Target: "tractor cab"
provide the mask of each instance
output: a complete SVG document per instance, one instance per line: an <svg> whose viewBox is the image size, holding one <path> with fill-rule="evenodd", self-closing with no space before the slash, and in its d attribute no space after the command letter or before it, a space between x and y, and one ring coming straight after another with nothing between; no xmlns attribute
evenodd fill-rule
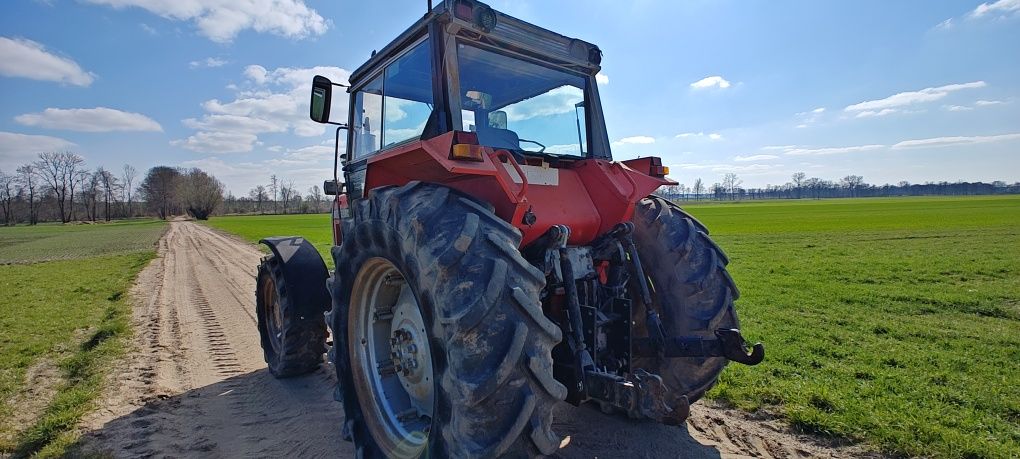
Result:
<svg viewBox="0 0 1020 459"><path fill-rule="evenodd" d="M572 229L570 243L585 244L632 214L634 201L664 184L672 184L658 158L645 158L622 163L613 162L596 81L603 55L597 45L566 37L498 12L483 3L470 0L446 0L434 8L402 34L350 75L348 120L345 124L330 122L331 94L336 84L318 75L312 85L311 119L338 125L337 142L342 129L347 131L346 153L339 155L347 194L337 199L340 216L349 202L366 197L366 191L384 185L400 185L416 179L445 184L491 203L499 216L524 232L523 245L534 241L556 224L568 224ZM336 243L343 241L337 220Z"/></svg>

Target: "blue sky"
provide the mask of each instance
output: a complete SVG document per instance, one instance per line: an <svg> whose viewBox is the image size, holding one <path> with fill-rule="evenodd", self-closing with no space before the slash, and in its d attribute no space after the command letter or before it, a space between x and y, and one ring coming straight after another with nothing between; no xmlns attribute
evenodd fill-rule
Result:
<svg viewBox="0 0 1020 459"><path fill-rule="evenodd" d="M598 1L492 1L494 8L544 27L598 44L605 53L600 88L616 159L658 154L671 168L673 177L688 185L696 178L715 183L727 172L737 173L746 187L785 183L797 170L827 180L858 173L871 183L1020 179L1020 0L815 2L749 1L624 2ZM202 167L219 177L233 193L243 195L275 173L302 191L330 176L333 133L307 120L307 96L312 75L319 72L340 80L424 13L426 1L346 2L303 0L11 0L0 7L0 170L9 171L44 150L72 150L84 156L90 165L116 169L128 162L141 170L159 164Z"/></svg>

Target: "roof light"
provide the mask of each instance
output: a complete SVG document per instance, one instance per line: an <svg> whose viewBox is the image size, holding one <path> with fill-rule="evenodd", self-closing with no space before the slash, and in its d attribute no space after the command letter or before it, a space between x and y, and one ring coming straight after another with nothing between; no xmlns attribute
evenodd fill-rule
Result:
<svg viewBox="0 0 1020 459"><path fill-rule="evenodd" d="M487 33L492 31L495 27L497 22L497 17L493 9L486 5L479 3L475 3L468 0L460 0L455 3L453 11L455 16L459 19L471 22Z"/></svg>

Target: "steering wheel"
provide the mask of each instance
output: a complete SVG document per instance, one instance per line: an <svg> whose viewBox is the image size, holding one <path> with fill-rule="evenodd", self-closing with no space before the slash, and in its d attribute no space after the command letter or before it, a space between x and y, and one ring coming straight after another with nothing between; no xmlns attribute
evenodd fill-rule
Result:
<svg viewBox="0 0 1020 459"><path fill-rule="evenodd" d="M537 145L542 148L537 152L539 153L543 153L546 148L546 146L537 141L524 139L519 139L519 142L524 142L531 143Z"/></svg>

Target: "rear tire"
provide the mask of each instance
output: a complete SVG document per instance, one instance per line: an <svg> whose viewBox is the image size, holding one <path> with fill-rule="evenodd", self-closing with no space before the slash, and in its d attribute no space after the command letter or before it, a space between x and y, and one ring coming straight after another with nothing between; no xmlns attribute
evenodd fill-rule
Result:
<svg viewBox="0 0 1020 459"><path fill-rule="evenodd" d="M332 251L337 269L332 291L333 308L328 317L336 340L336 367L343 393L346 432L351 434L359 457L483 457L551 455L561 440L552 431L552 408L566 396L566 389L553 378L551 350L561 339L561 330L543 315L538 296L546 281L543 274L525 261L517 249L521 236L517 230L465 195L438 185L413 182L401 187L380 187L354 206L354 219L344 223L345 243ZM395 302L367 315L363 290L406 282L418 307L429 348L434 400L428 425L400 438L387 436L419 423L421 410L397 420L378 407L390 407L401 393L392 391L406 386L378 381L398 379L387 371L372 373L364 368L366 355L394 355L386 339L354 339L364 317L386 318L391 310L406 310L404 294L395 300L372 300L378 303ZM390 266L383 282L377 272L381 264ZM395 298L392 293L371 298Z"/></svg>
<svg viewBox="0 0 1020 459"><path fill-rule="evenodd" d="M284 280L280 264L275 255L265 257L258 270L256 293L256 307L261 343L269 370L277 379L301 375L316 370L322 361L322 356L325 351L326 333L325 321L323 315L312 308L294 304L290 298Z"/></svg>
<svg viewBox="0 0 1020 459"><path fill-rule="evenodd" d="M635 225L634 241L653 289L652 294L653 306L660 315L666 336L697 336L714 339L714 330L721 328L740 328L733 302L739 297L739 292L726 269L728 259L721 249L709 238L706 227L678 206L660 197L652 196L641 201L637 206L633 220ZM674 397L686 396L692 404L714 385L728 360L722 357L698 358L645 358L635 358L633 366L660 375ZM645 312L636 306L633 313L636 335L647 336Z"/></svg>

